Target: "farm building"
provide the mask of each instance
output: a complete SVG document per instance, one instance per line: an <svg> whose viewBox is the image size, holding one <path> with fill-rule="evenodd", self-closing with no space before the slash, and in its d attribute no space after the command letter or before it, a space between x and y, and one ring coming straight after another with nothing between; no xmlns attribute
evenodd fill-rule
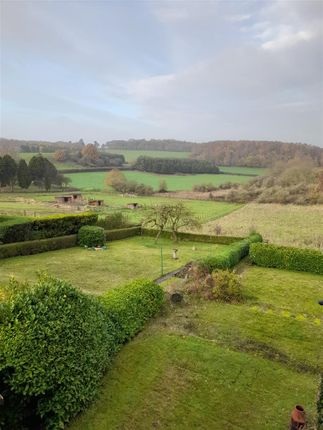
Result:
<svg viewBox="0 0 323 430"><path fill-rule="evenodd" d="M59 196L55 196L55 199L56 203L61 204L79 204L83 202L83 198L81 193L73 193L71 194Z"/></svg>
<svg viewBox="0 0 323 430"><path fill-rule="evenodd" d="M88 201L88 205L91 206L96 207L100 207L104 206L104 200L90 199Z"/></svg>

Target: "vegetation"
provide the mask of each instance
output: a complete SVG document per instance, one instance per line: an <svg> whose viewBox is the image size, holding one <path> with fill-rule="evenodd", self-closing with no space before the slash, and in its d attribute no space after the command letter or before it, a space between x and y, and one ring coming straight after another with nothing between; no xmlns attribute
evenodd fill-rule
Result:
<svg viewBox="0 0 323 430"><path fill-rule="evenodd" d="M163 259L163 272L166 273L176 269L195 259L203 258L209 255L222 252L228 246L208 243L198 243L191 241L181 241L175 246L178 250L178 260L173 260L172 255L174 246L172 241L168 239L160 239L158 244L154 244L154 238L137 236L138 231L134 229L135 237L106 243L108 250L95 251L77 247L49 252L36 255L0 260L0 286L6 283L13 275L20 281L35 281L35 269L40 268L52 275L69 281L74 285L86 292L97 294L101 293L137 278L157 279L161 273L161 247ZM119 230L111 232L110 240L118 239L119 233L129 235L130 231ZM109 231L107 235L109 240Z"/></svg>
<svg viewBox="0 0 323 430"><path fill-rule="evenodd" d="M104 228L105 230L109 230L125 228L130 226L129 217L125 214L121 212L114 212L102 217L100 217L97 222L97 225Z"/></svg>
<svg viewBox="0 0 323 430"><path fill-rule="evenodd" d="M215 163L210 161L203 160L188 159L184 158L182 159L176 158L172 159L164 158L155 158L144 156L140 156L133 165L133 169L146 172L151 172L163 174L172 174L177 173L194 174L209 173L215 174L219 173L219 169Z"/></svg>
<svg viewBox="0 0 323 430"><path fill-rule="evenodd" d="M106 142L103 146L109 149L132 150L167 151L191 151L193 144L192 142L181 141L173 139L152 139L148 140L144 139L131 139L129 140L114 140Z"/></svg>
<svg viewBox="0 0 323 430"><path fill-rule="evenodd" d="M311 161L297 159L293 159L286 163L281 162L276 164L268 176L257 178L240 187L235 187L225 196L227 201L257 201L263 203L279 203L312 204L323 203L323 170L315 168L315 164Z"/></svg>
<svg viewBox="0 0 323 430"><path fill-rule="evenodd" d="M105 183L116 191L124 194L126 193L142 195L149 195L153 194L153 189L151 186L127 180L124 174L116 169L111 170L106 176Z"/></svg>
<svg viewBox="0 0 323 430"><path fill-rule="evenodd" d="M143 227L151 227L157 231L155 240L156 242L164 230L168 229L171 233L174 241L178 241L178 236L179 230L185 228L190 230L200 228L200 224L198 220L191 210L185 206L181 201L175 204L165 204L157 205L151 208L143 221Z"/></svg>
<svg viewBox="0 0 323 430"><path fill-rule="evenodd" d="M108 153L117 153L122 154L125 158L126 163L130 163L135 161L140 156L148 156L160 158L189 158L191 152L179 151L167 151L145 150L132 150L114 149L110 149L108 146Z"/></svg>
<svg viewBox="0 0 323 430"><path fill-rule="evenodd" d="M182 430L197 427L219 430L225 428L278 430L287 427L291 410L295 404L304 405L307 415L309 429L316 424L316 402L319 385L319 374L322 370L322 352L323 332L318 322L323 323L321 310L317 304L317 296L323 294L322 276L256 267L246 267L242 279L246 300L238 304L227 304L216 301L204 301L190 299L185 306L173 307L155 320L137 337L119 352L113 367L104 378L100 394L93 404L69 426L69 430L80 430L133 428L140 430L151 428L174 428ZM165 287L171 289L176 280L172 280Z"/></svg>
<svg viewBox="0 0 323 430"><path fill-rule="evenodd" d="M0 336L2 343L0 373L1 377L0 388L10 406L6 408L2 424L9 428L31 424L30 420L38 419L47 430L64 428L64 423L85 407L97 392L98 385L105 369L110 365L113 356L120 345L128 340L144 327L145 322L159 310L163 300L163 290L152 282L141 280L109 293L100 302L75 290L69 283L43 275L35 286L16 292L11 299L6 300L1 317L2 321ZM34 420L32 427L38 424Z"/></svg>
<svg viewBox="0 0 323 430"><path fill-rule="evenodd" d="M102 227L94 226L84 226L79 229L78 234L78 242L80 246L87 247L101 247L105 245L106 238L104 229Z"/></svg>
<svg viewBox="0 0 323 430"><path fill-rule="evenodd" d="M268 167L272 166L277 162L286 162L297 157L303 159L311 160L317 166L323 166L323 149L318 147L304 144L267 141L248 141L243 140L239 141L217 141L194 145L192 152L193 156L199 159L211 160L222 166L237 166L260 167Z"/></svg>
<svg viewBox="0 0 323 430"><path fill-rule="evenodd" d="M319 274L323 274L323 253L317 250L288 247L266 244L261 244L252 244L250 250L250 257L252 262L260 266L307 272L310 272Z"/></svg>
<svg viewBox="0 0 323 430"><path fill-rule="evenodd" d="M77 233L80 227L91 224L95 224L97 221L97 214L89 213L81 213L83 214L71 215L58 215L28 219L21 219L17 221L15 218L0 223L0 242L4 243L21 242L35 239L41 239L68 235Z"/></svg>
<svg viewBox="0 0 323 430"><path fill-rule="evenodd" d="M215 226L219 225L221 228L221 234L225 235L240 236L245 236L249 234L250 230L256 229L262 236L271 243L282 245L301 247L307 247L323 249L323 205L307 206L286 205L274 204L263 204L251 203L234 212L219 219L208 223L203 226L203 233L214 234Z"/></svg>
<svg viewBox="0 0 323 430"><path fill-rule="evenodd" d="M217 186L223 183L231 182L234 183L247 183L251 178L247 176L240 176L220 174L204 174L186 175L180 174L176 175L161 175L147 172L131 171L124 171L123 173L127 180L141 183L152 187L154 191L159 191L159 185L161 180L166 182L168 191L191 190L195 184L211 183ZM106 187L105 181L107 174L106 172L82 172L78 173L67 174L65 175L71 179L71 186L85 190L104 190Z"/></svg>

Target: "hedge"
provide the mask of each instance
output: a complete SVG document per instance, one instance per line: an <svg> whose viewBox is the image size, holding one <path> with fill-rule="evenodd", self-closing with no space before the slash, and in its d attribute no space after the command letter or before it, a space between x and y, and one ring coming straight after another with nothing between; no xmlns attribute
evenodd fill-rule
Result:
<svg viewBox="0 0 323 430"><path fill-rule="evenodd" d="M141 231L141 227L139 226L135 226L137 227L123 228L124 229L106 230L105 232L106 236L106 240L109 241L117 240L138 235L140 235Z"/></svg>
<svg viewBox="0 0 323 430"><path fill-rule="evenodd" d="M114 289L104 294L100 299L105 306L111 319L115 323L118 340L118 343L122 343L131 338L142 329L146 321L156 314L162 305L164 293L160 286L151 281L145 280L135 280L126 285L121 288Z"/></svg>
<svg viewBox="0 0 323 430"><path fill-rule="evenodd" d="M101 246L105 245L106 238L104 229L102 227L96 226L85 226L81 227L78 233L78 243L80 246L93 247Z"/></svg>
<svg viewBox="0 0 323 430"><path fill-rule="evenodd" d="M222 236L208 235L189 233L180 232L176 235L182 240L186 240L200 242L220 244L228 245L245 239L241 237L227 236ZM141 228L142 235L156 237L158 230L148 229ZM172 233L169 231L163 231L160 236L160 237L168 239L173 239Z"/></svg>
<svg viewBox="0 0 323 430"><path fill-rule="evenodd" d="M21 242L31 240L41 239L76 234L81 227L85 225L91 225L96 223L98 218L98 214L88 213L82 213L84 214L62 215L57 215L35 218L30 220L18 222L8 222L0 224L0 243L8 243Z"/></svg>
<svg viewBox="0 0 323 430"><path fill-rule="evenodd" d="M163 301L163 289L150 281L140 280L111 291L101 299L89 296L75 289L67 282L51 278L45 275L33 287L21 289L2 306L0 316L0 391L4 398L6 407L0 417L0 428L46 428L46 430L56 430L64 428L64 424L85 408L95 396L103 373L111 363L114 355L121 345L143 328L145 322L159 310Z"/></svg>
<svg viewBox="0 0 323 430"><path fill-rule="evenodd" d="M267 267L283 269L295 271L301 271L319 274L323 274L323 253L318 250L297 248L293 247L288 247L269 244L253 244L250 249L250 257L253 263L263 267Z"/></svg>
<svg viewBox="0 0 323 430"><path fill-rule="evenodd" d="M247 238L238 242L233 243L227 246L227 248L219 253L204 258L197 261L198 263L207 268L208 271L211 272L216 269L228 269L233 267L238 264L241 259L248 255L250 245L255 242L262 242L262 237L258 234L253 234Z"/></svg>
<svg viewBox="0 0 323 430"><path fill-rule="evenodd" d="M76 246L77 242L77 235L71 235L67 236L64 236L38 240L29 241L12 243L3 245L0 245L0 259L14 257L19 256L30 255L44 252L72 247Z"/></svg>

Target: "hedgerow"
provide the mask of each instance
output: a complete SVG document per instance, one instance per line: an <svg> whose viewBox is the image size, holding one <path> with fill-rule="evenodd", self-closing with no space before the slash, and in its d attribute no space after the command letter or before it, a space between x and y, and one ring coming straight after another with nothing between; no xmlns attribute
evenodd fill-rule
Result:
<svg viewBox="0 0 323 430"><path fill-rule="evenodd" d="M243 237L224 236L220 236L200 234L182 232L178 232L177 235L180 240L186 240L199 242L210 243L224 244L226 245L243 240ZM151 236L155 237L157 233L155 229L151 229L141 228L142 235L147 236ZM168 231L163 231L160 235L160 237L169 239L173 239L172 232Z"/></svg>
<svg viewBox="0 0 323 430"><path fill-rule="evenodd" d="M291 247L280 246L269 244L252 244L250 250L250 257L253 263L263 267L269 267L289 270L298 271L310 272L312 273L323 274L323 253L318 250L310 249L306 249Z"/></svg>
<svg viewBox="0 0 323 430"><path fill-rule="evenodd" d="M10 243L41 239L67 235L76 234L81 227L85 225L91 225L97 222L98 215L91 213L82 213L84 214L66 215L56 215L24 220L0 223L0 243Z"/></svg>
<svg viewBox="0 0 323 430"><path fill-rule="evenodd" d="M120 229L108 230L105 231L106 237L106 239L110 241L115 240L123 239L129 237L140 235L141 231L141 226L136 226L138 227L132 227Z"/></svg>
<svg viewBox="0 0 323 430"><path fill-rule="evenodd" d="M227 249L218 254L208 256L202 259L198 260L198 263L206 268L210 273L216 269L228 269L233 267L238 264L241 259L248 255L251 243L263 241L261 235L257 234L252 234L247 238L243 240L233 243L227 246Z"/></svg>
<svg viewBox="0 0 323 430"><path fill-rule="evenodd" d="M104 245L106 240L105 233L104 229L102 227L94 226L85 226L81 227L78 233L78 242L80 246L93 247L98 246L102 246Z"/></svg>
<svg viewBox="0 0 323 430"><path fill-rule="evenodd" d="M123 287L113 290L101 299L90 297L73 288L69 283L43 275L34 286L18 286L15 291L0 308L0 391L4 398L5 405L0 418L0 428L44 428L48 430L56 430L64 428L64 424L84 408L94 398L103 373L110 364L115 353L121 345L143 328L145 322L159 310L163 299L163 291L159 286L149 281L135 281Z"/></svg>

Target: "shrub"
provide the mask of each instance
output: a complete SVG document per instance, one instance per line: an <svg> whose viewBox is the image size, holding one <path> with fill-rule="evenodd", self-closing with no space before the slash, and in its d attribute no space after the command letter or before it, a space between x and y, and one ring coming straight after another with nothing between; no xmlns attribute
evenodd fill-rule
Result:
<svg viewBox="0 0 323 430"><path fill-rule="evenodd" d="M146 321L157 313L163 302L164 293L161 287L153 282L146 280L136 280L120 288L111 290L104 295L100 299L109 313L109 316L114 323L116 327L118 342L122 343L131 338L142 329Z"/></svg>
<svg viewBox="0 0 323 430"><path fill-rule="evenodd" d="M211 299L229 302L241 301L243 296L242 291L241 277L235 273L228 270L223 270L219 271L214 271L212 274L212 278L214 283L214 287L209 291L209 298Z"/></svg>
<svg viewBox="0 0 323 430"><path fill-rule="evenodd" d="M64 427L64 423L81 410L94 396L103 373L109 364L116 349L115 336L115 329L104 308L97 300L83 294L63 281L43 276L33 287L17 293L7 302L6 311L2 313L2 322L0 330L1 350L0 371L1 391L6 401L5 416L1 424L8 428L24 428L28 413L41 418L46 429L59 429Z"/></svg>
<svg viewBox="0 0 323 430"><path fill-rule="evenodd" d="M140 235L141 231L140 225L136 227L133 227L121 229L109 230L105 232L106 236L106 240L110 241L114 240L118 240L133 236Z"/></svg>
<svg viewBox="0 0 323 430"><path fill-rule="evenodd" d="M76 234L82 226L94 224L97 222L97 214L87 213L82 214L72 215L56 215L31 219L27 219L26 221L17 222L8 222L0 224L0 242L7 243L21 242L36 239L41 239Z"/></svg>
<svg viewBox="0 0 323 430"><path fill-rule="evenodd" d="M129 224L129 219L127 215L121 212L114 212L102 218L100 218L97 223L97 226L103 227L106 230L111 230L123 228L128 227L130 223Z"/></svg>
<svg viewBox="0 0 323 430"><path fill-rule="evenodd" d="M310 249L304 249L291 247L287 247L268 244L259 244L251 244L250 255L252 262L260 266L266 267L270 267L289 270L310 272L319 274L323 274L323 253L318 250Z"/></svg>
<svg viewBox="0 0 323 430"><path fill-rule="evenodd" d="M94 247L98 246L102 246L104 245L106 240L105 233L104 229L102 227L94 226L85 226L81 227L78 233L78 242L80 246Z"/></svg>
<svg viewBox="0 0 323 430"><path fill-rule="evenodd" d="M228 269L233 267L238 264L241 259L248 255L249 251L250 244L256 242L262 242L262 237L258 234L252 234L247 238L238 242L235 242L228 246L226 250L221 253L214 255L205 257L205 258L198 260L198 263L206 268L210 273L216 269Z"/></svg>
<svg viewBox="0 0 323 430"><path fill-rule="evenodd" d="M0 245L0 259L4 258L8 258L17 256L30 255L49 251L54 250L62 249L71 247L76 246L77 242L77 235L71 235L67 236L64 236L38 240L29 241L12 243Z"/></svg>
<svg viewBox="0 0 323 430"><path fill-rule="evenodd" d="M43 275L36 285L18 289L0 309L0 392L4 395L6 404L5 412L0 419L0 428L36 428L35 417L41 421L41 428L56 430L64 428L64 424L83 409L95 396L102 374L110 364L114 354L121 345L141 330L148 319L157 313L163 302L163 290L158 284L145 280L138 280L107 293L100 299L88 296L75 289L68 283ZM32 417L33 424L29 425Z"/></svg>
<svg viewBox="0 0 323 430"><path fill-rule="evenodd" d="M177 235L180 240L197 241L195 242L212 243L225 244L225 245L234 243L243 240L243 237L223 236L207 235L181 232L178 232ZM151 229L141 228L142 235L155 237L157 230L155 229ZM172 232L168 231L163 231L160 235L161 238L173 239Z"/></svg>

